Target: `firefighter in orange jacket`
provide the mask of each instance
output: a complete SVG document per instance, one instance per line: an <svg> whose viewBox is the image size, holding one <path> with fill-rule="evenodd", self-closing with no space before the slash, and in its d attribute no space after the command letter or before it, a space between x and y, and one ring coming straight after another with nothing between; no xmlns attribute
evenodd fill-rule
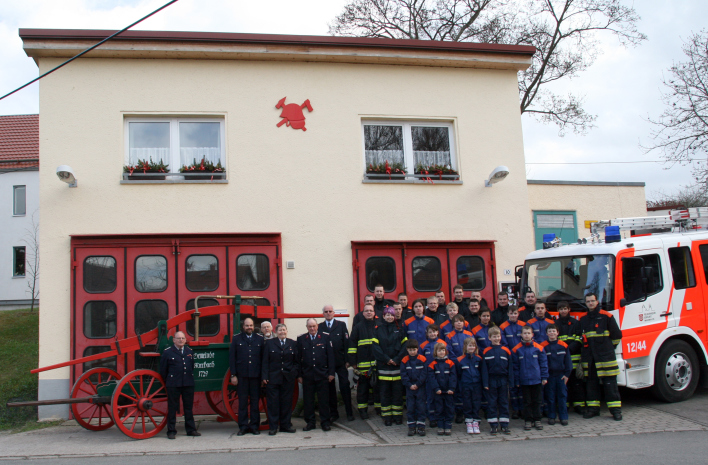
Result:
<svg viewBox="0 0 708 465"><path fill-rule="evenodd" d="M585 296L585 302L588 309L587 314L580 319L583 343L581 351L581 360L586 382L586 410L583 418L591 418L599 415L600 407L600 392L601 386L604 391L606 403L615 420L622 421L620 394L617 385L617 377L619 370L614 348L621 342L622 333L616 321L611 313L599 309L597 297L594 293L590 293Z"/></svg>

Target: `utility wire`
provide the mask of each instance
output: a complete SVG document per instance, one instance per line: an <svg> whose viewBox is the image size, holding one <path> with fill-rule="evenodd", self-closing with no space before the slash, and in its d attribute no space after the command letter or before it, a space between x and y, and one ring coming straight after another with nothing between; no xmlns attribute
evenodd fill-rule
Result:
<svg viewBox="0 0 708 465"><path fill-rule="evenodd" d="M590 162L527 162L524 164L537 165L583 165L606 164L625 164L648 163L664 163L671 162L668 160L652 160L650 161L612 161ZM708 159L696 159L690 161L707 161Z"/></svg>
<svg viewBox="0 0 708 465"><path fill-rule="evenodd" d="M98 43L80 53L52 69L32 80L20 87L0 97L1 100L21 90L26 87L50 74L101 45L107 41L126 31L136 25L176 2L179 0L171 0L171 1L121 30L104 39Z"/></svg>

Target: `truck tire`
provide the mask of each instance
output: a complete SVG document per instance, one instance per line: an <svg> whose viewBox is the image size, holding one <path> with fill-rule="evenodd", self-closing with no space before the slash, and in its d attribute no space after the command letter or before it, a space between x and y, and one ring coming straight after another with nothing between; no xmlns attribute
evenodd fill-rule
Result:
<svg viewBox="0 0 708 465"><path fill-rule="evenodd" d="M654 381L652 388L653 395L659 400L670 403L684 401L691 397L699 384L700 371L698 359L692 347L686 342L679 340L670 340L660 348L655 364Z"/></svg>

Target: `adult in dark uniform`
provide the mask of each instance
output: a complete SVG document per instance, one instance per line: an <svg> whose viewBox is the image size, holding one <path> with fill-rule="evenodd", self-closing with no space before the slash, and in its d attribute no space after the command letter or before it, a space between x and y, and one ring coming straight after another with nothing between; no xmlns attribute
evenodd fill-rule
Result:
<svg viewBox="0 0 708 465"><path fill-rule="evenodd" d="M309 318L306 324L308 332L298 337L298 350L300 357L300 364L301 380L303 387L304 417L306 424L303 431L310 431L316 427L315 406L315 395L317 395L320 414L320 422L323 431L330 431L329 382L334 381L335 369L334 353L329 337L325 334L318 332L318 326L315 319Z"/></svg>
<svg viewBox="0 0 708 465"><path fill-rule="evenodd" d="M193 352L189 347L185 346L186 338L183 332L179 331L173 337L174 345L164 350L161 356L159 372L165 382L168 400L168 412L167 435L168 439L175 439L176 433L176 416L181 396L184 414L186 431L188 436L202 436L196 429L193 414L194 383L193 374L194 363Z"/></svg>
<svg viewBox="0 0 708 465"><path fill-rule="evenodd" d="M268 423L270 427L269 435L275 435L279 428L281 432L293 433L297 432L291 423L292 401L295 386L299 372L299 358L296 341L287 338L287 326L281 323L276 326L277 337L267 340L263 349L262 368L262 382L265 386L268 406Z"/></svg>
<svg viewBox="0 0 708 465"><path fill-rule="evenodd" d="M408 297L406 293L403 292L398 294L398 303L400 303L402 308L402 315L401 320L404 321L411 317L415 316L412 308L408 306Z"/></svg>
<svg viewBox="0 0 708 465"><path fill-rule="evenodd" d="M367 305L371 305L373 308L374 304L374 296L372 295L367 294L364 298L364 304L362 307L362 311L361 311L354 316L354 318L352 328L353 328L359 323L364 320L363 312L363 308Z"/></svg>
<svg viewBox="0 0 708 465"><path fill-rule="evenodd" d="M508 320L509 297L507 292L502 291L498 293L497 298L497 306L491 313L491 318L493 323L497 326L501 326L501 324Z"/></svg>
<svg viewBox="0 0 708 465"><path fill-rule="evenodd" d="M348 421L353 421L354 419L351 401L351 389L349 379L349 365L347 362L347 353L349 345L349 335L346 323L339 321L334 318L334 310L332 305L325 305L323 308L324 321L318 325L318 331L329 336L333 348L335 363L335 372L339 382L340 391L345 408ZM331 418L331 422L337 421L339 417L338 411L336 387L336 381L334 380L329 383L329 401Z"/></svg>
<svg viewBox="0 0 708 465"><path fill-rule="evenodd" d="M259 402L261 378L261 363L264 344L264 339L262 335L254 333L254 324L252 318L246 318L242 325L242 332L233 337L229 355L231 375L231 384L236 386L239 401L238 414L239 431L237 435L241 436L250 431L255 435L260 434L259 429L260 418L259 409Z"/></svg>
<svg viewBox="0 0 708 465"><path fill-rule="evenodd" d="M462 285L458 284L453 287L454 304L455 302L458 307L458 311L467 321L469 314L469 299L464 298L464 289Z"/></svg>

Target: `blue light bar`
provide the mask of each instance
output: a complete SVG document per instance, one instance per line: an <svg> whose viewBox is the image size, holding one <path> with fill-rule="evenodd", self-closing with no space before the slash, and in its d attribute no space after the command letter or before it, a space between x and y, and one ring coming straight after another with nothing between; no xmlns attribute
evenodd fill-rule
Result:
<svg viewBox="0 0 708 465"><path fill-rule="evenodd" d="M555 233L549 233L543 235L543 242L549 242L553 241L556 237Z"/></svg>
<svg viewBox="0 0 708 465"><path fill-rule="evenodd" d="M605 243L621 242L620 226L609 226L605 228Z"/></svg>

